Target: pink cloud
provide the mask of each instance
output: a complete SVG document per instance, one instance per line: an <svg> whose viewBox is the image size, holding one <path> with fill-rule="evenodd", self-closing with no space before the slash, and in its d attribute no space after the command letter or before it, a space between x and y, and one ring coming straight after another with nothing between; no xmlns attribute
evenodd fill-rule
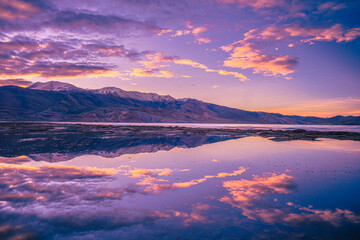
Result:
<svg viewBox="0 0 360 240"><path fill-rule="evenodd" d="M256 0L252 1L244 0L217 0L224 3L232 4L236 4L240 7L251 7L255 9L266 8L276 7L285 5L288 2L285 0Z"/></svg>
<svg viewBox="0 0 360 240"><path fill-rule="evenodd" d="M12 79L0 79L0 86L12 85L16 86L25 87L29 86L33 84L33 82L20 78L16 78Z"/></svg>
<svg viewBox="0 0 360 240"><path fill-rule="evenodd" d="M207 72L213 72L217 73L221 75L227 75L232 76L239 79L239 80L244 81L248 80L247 77L240 73L236 72L228 71L224 70L220 70L209 68L205 65L194 61L190 59L186 59L175 56L167 56L162 53L158 52L153 54L147 54L146 56L147 60L137 61L142 64L142 67L132 69L133 71L129 74L133 76L144 77L148 76L155 77L159 77L170 78L175 76L174 72L168 71L160 70L160 68L168 67L169 63L188 66L195 68L203 69ZM177 77L189 77L183 75Z"/></svg>
<svg viewBox="0 0 360 240"><path fill-rule="evenodd" d="M286 76L294 72L298 61L296 57L285 55L278 55L266 53L266 46L272 45L277 42L292 41L298 42L296 44L307 43L313 44L316 41L324 41L347 42L355 40L356 38L360 36L360 28L345 29L341 24L336 24L330 27L326 28L303 27L295 24L280 26L270 26L263 29L252 29L244 34L244 38L229 45L223 46L220 48L223 50L230 53L230 55L224 62L224 66L236 68L249 69L253 69L255 73L262 73L266 76ZM294 47L296 43L289 43L287 47Z"/></svg>
<svg viewBox="0 0 360 240"><path fill-rule="evenodd" d="M186 25L186 29L182 30L177 30L173 35L172 33L172 37L177 37L192 34L194 37L194 43L201 44L206 43L210 43L211 41L211 39L207 37L203 37L201 36L203 32L207 31L209 29L205 26L199 26L197 27L193 26L189 21Z"/></svg>
<svg viewBox="0 0 360 240"><path fill-rule="evenodd" d="M153 192L158 193L165 190L173 190L182 188L186 188L197 185L206 181L209 179L214 178L222 178L232 176L236 176L240 175L246 171L246 168L240 167L239 169L234 171L230 173L222 172L215 175L205 175L203 178L195 179L183 182L169 183L160 183L165 181L165 180L157 178L153 178L147 177L138 184L148 186L145 188L145 192Z"/></svg>
<svg viewBox="0 0 360 240"><path fill-rule="evenodd" d="M166 71L155 68L148 69L138 68L132 68L132 72L130 74L131 76L140 77L149 77L168 78L172 78L176 75L171 71Z"/></svg>
<svg viewBox="0 0 360 240"><path fill-rule="evenodd" d="M175 217L179 217L184 219L183 222L185 226L187 226L191 223L198 222L203 223L207 223L211 222L207 219L207 217L201 212L209 210L211 207L211 206L207 204L197 203L196 204L192 204L190 212L170 211Z"/></svg>
<svg viewBox="0 0 360 240"><path fill-rule="evenodd" d="M4 0L0 0L0 18L13 21L19 18L29 18L29 17L34 15L39 12L40 12L40 8L39 8L35 5L29 2L20 0L10 0L12 1Z"/></svg>
<svg viewBox="0 0 360 240"><path fill-rule="evenodd" d="M300 42L304 42L325 41L348 42L355 40L356 38L360 36L360 28L345 29L343 25L339 24L334 24L333 26L325 28L308 27L304 27L294 24L289 25L281 26L270 26L262 30L256 30L245 34L247 40L253 39L268 40L291 40L297 37L301 37Z"/></svg>
<svg viewBox="0 0 360 240"><path fill-rule="evenodd" d="M249 69L253 69L255 73L262 73L266 76L285 76L295 71L294 68L297 64L297 58L285 55L285 56L270 54L263 54L260 49L256 48L254 43L248 43L245 41L241 41L235 43L231 45L222 47L222 49L230 53L230 57L224 61L224 66L229 67L236 68Z"/></svg>
<svg viewBox="0 0 360 240"><path fill-rule="evenodd" d="M274 173L263 176L264 177L256 176L251 180L240 180L226 181L222 183L224 187L229 190L230 196L223 198L221 201L227 202L236 206L243 207L241 206L251 205L257 200L258 200L265 194L272 194L276 193L281 194L286 194L292 192L296 186L293 181L294 179L293 177L285 173L279 174Z"/></svg>
<svg viewBox="0 0 360 240"><path fill-rule="evenodd" d="M223 185L230 193L219 200L226 203L227 203L241 210L243 215L252 220L261 220L267 223L272 224L278 223L294 225L304 224L327 223L334 226L339 226L345 222L360 223L360 216L354 214L352 211L339 209L332 210L328 209L324 210L320 209L315 209L311 207L304 207L298 206L293 203L289 202L282 207L265 198L266 195L283 194L289 194L294 191L296 185L293 177L286 173L273 173L269 174L265 174L262 176L256 176L251 180L241 179L243 180L224 181ZM265 202L266 202L267 208L262 208Z"/></svg>

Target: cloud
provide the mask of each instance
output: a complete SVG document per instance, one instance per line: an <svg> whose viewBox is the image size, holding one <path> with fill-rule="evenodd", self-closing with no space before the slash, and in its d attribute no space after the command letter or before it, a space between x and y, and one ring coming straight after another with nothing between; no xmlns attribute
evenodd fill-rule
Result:
<svg viewBox="0 0 360 240"><path fill-rule="evenodd" d="M171 71L166 71L155 68L146 69L140 68L132 68L132 72L130 74L131 76L140 77L151 77L168 78L172 78L176 75Z"/></svg>
<svg viewBox="0 0 360 240"><path fill-rule="evenodd" d="M30 157L23 155L20 156L14 157L2 157L1 155L0 159L0 163L3 163L18 164L32 161L32 159Z"/></svg>
<svg viewBox="0 0 360 240"><path fill-rule="evenodd" d="M100 234L99 237L105 233L117 230L123 231L122 228L137 227L141 227L141 225L147 225L152 224L156 221L163 218L167 218L171 215L155 210L147 209L135 209L110 206L105 202L100 202L95 205L82 203L73 205L64 203L63 204L47 206L39 209L39 206L33 205L26 207L16 208L11 210L3 211L2 215L6 222L14 222L22 224L27 227L18 226L11 224L6 224L0 230L4 229L4 232L10 236L19 236L23 233L33 233L33 238L28 237L23 239L48 239L55 235L67 238L79 236L84 236L89 237L96 233ZM14 234L15 230L19 230Z"/></svg>
<svg viewBox="0 0 360 240"><path fill-rule="evenodd" d="M26 165L8 164L0 163L0 169L3 173L8 175L13 174L13 175L24 174L31 174L31 178L39 180L50 179L55 179L58 181L66 181L74 179L91 178L96 178L100 177L109 176L117 173L118 171L114 169L107 169L89 168L91 167L84 168L72 166L47 165L39 167L32 166Z"/></svg>
<svg viewBox="0 0 360 240"><path fill-rule="evenodd" d="M347 7L345 3L341 3L333 2L330 1L328 2L323 3L318 6L318 10L319 12L330 11L335 11L346 8Z"/></svg>
<svg viewBox="0 0 360 240"><path fill-rule="evenodd" d="M299 207L299 211L300 210L305 212L298 214L294 213L288 214L281 219L282 221L293 224L293 225L297 225L305 223L307 224L312 223L326 222L334 226L339 226L345 222L360 223L360 216L355 215L353 211L338 209L332 210L326 209L328 210L315 209L311 207ZM275 219L271 219L272 221L276 221Z"/></svg>
<svg viewBox="0 0 360 240"><path fill-rule="evenodd" d="M171 211L171 212L175 217L179 217L184 219L183 222L185 226L189 226L192 223L210 223L211 221L207 219L207 217L203 215L203 213L201 212L209 210L211 207L210 205L201 203L191 204L191 210L189 213L185 212L175 211Z"/></svg>
<svg viewBox="0 0 360 240"><path fill-rule="evenodd" d="M0 68L1 72L0 76L3 78L24 78L32 76L38 76L48 78L71 78L80 77L115 76L119 74L113 70L116 66L93 61L96 59L114 56L124 58L133 61L138 61L144 57L147 51L141 52L131 49L127 49L122 45L114 45L103 43L83 43L79 44L76 40L66 42L47 40L36 40L21 36L16 36L11 38L6 38L0 41Z"/></svg>
<svg viewBox="0 0 360 240"><path fill-rule="evenodd" d="M223 182L223 187L229 190L230 196L222 198L221 201L229 203L240 208L244 205L252 205L255 201L260 199L264 194L272 194L276 193L281 194L286 194L291 192L298 186L293 182L294 178L286 173L279 174L273 173L262 177L256 176L251 180L239 180L227 181Z"/></svg>
<svg viewBox="0 0 360 240"><path fill-rule="evenodd" d="M301 37L300 43L312 43L316 41L328 41L345 42L349 42L354 40L360 36L360 28L354 28L346 29L343 25L339 24L335 24L329 27L322 27L302 26L298 24L288 24L290 25L278 26L270 26L262 30L256 29L252 30L245 34L246 37L245 40L248 41L252 39L267 40L292 40L297 38L295 37Z"/></svg>
<svg viewBox="0 0 360 240"><path fill-rule="evenodd" d="M3 239L23 240L29 240L34 239L34 240L39 238L39 235L35 233L37 232L31 231L30 231L25 227L21 225L6 224L0 225L0 238Z"/></svg>
<svg viewBox="0 0 360 240"><path fill-rule="evenodd" d="M95 57L109 57L113 56L125 58L134 61L142 59L150 51L139 52L133 49L128 49L123 45L108 44L95 41L82 41L79 43L80 40L74 39L66 41L56 41L47 39L41 40L37 40L19 35L10 38L6 38L0 42L0 53L4 56L17 57L27 61L42 60L47 60L51 59L56 60L62 59L66 60L79 61L79 59L84 59L89 60Z"/></svg>
<svg viewBox="0 0 360 240"><path fill-rule="evenodd" d="M175 37L177 37L191 34L193 35L195 40L194 43L201 44L206 43L210 43L211 41L211 39L207 37L201 37L202 33L208 30L206 26L201 26L197 27L193 26L190 22L187 22L186 26L187 27L183 30L170 31L169 33L174 32L176 32L170 36Z"/></svg>
<svg viewBox="0 0 360 240"><path fill-rule="evenodd" d="M126 209L118 207L114 209L102 209L101 207L88 205L86 209L72 209L72 211L61 211L61 209L57 209L53 212L45 215L46 219L42 218L40 221L50 224L50 226L57 228L58 231L65 231L69 233L78 232L102 230L109 230L136 225L146 224L150 224L159 219L168 217L168 215L156 210L138 209Z"/></svg>
<svg viewBox="0 0 360 240"><path fill-rule="evenodd" d="M0 86L13 85L21 87L25 87L29 86L33 84L33 82L20 78L17 78L13 79L0 79Z"/></svg>
<svg viewBox="0 0 360 240"><path fill-rule="evenodd" d="M240 41L230 45L222 47L223 51L230 52L230 57L224 61L224 66L229 67L236 68L249 69L253 69L255 73L262 73L266 76L285 76L295 71L294 68L298 63L297 57L286 56L288 55L283 56L271 54L263 54L260 49L256 48L254 44L249 42L244 41Z"/></svg>
<svg viewBox="0 0 360 240"><path fill-rule="evenodd" d="M12 1L4 0L0 0L0 19L4 19L9 21L13 21L19 18L28 18L33 16L41 11L41 9L36 4L36 2L32 2L20 0L10 0Z"/></svg>
<svg viewBox="0 0 360 240"><path fill-rule="evenodd" d="M20 68L15 68L10 69L3 65L0 65L0 70L2 70L0 77L2 78L11 77L9 78L24 77L31 77L38 76L46 78L50 78L54 79L59 78L66 78L87 77L110 76L115 75L118 73L112 70L110 66L98 64L100 65L84 63L80 63L76 64L64 62L57 62L55 63L47 61L48 62L42 61L44 62L37 62L27 65L17 66ZM10 65L13 61L8 62Z"/></svg>
<svg viewBox="0 0 360 240"><path fill-rule="evenodd" d="M274 197L274 194L288 194L293 192L297 186L294 181L293 177L286 173L269 173L262 176L254 176L252 180L248 180L244 179L240 180L224 181L223 185L230 193L219 200L242 210L242 214L248 218L254 220L261 220L267 223L272 224L278 223L292 225L329 224L334 226L338 226L346 222L356 223L360 223L360 216L356 215L351 211L338 209L332 210L326 209L328 210L315 209L311 207L301 207L289 202L282 206L279 204L275 204L271 199L267 199L266 195ZM266 208L263 207L265 204Z"/></svg>
<svg viewBox="0 0 360 240"><path fill-rule="evenodd" d="M240 167L239 168L239 169L234 171L230 173L222 172L215 175L205 175L203 178L195 179L188 181L183 182L167 183L160 183L165 181L166 180L157 178L157 176L153 177L149 177L143 178L143 180L138 184L146 186L145 191L146 192L150 193L152 192L157 193L161 192L165 190L174 190L182 188L187 188L192 186L197 185L206 181L209 179L216 178L221 178L240 175L246 171L246 168Z"/></svg>
<svg viewBox="0 0 360 240"><path fill-rule="evenodd" d="M0 203L9 206L25 206L39 202L43 205L62 204L66 204L69 202L81 204L91 201L102 202L108 200L120 200L125 196L132 195L138 193L144 194L146 191L139 189L145 184L151 184L152 180L157 182L165 180L155 178L172 175L173 170L169 169L129 169L125 166L121 169L85 167L50 165L37 166L10 164L0 163L1 180L0 189ZM141 178L140 182L136 184L128 184L124 186L115 188L106 187L106 183L116 174L120 172L133 178ZM85 187L82 182L87 182Z"/></svg>
<svg viewBox="0 0 360 240"><path fill-rule="evenodd" d="M131 36L137 36L143 34L157 34L162 33L164 29L161 28L152 23L139 21L127 18L114 15L103 15L92 12L85 12L63 11L57 11L54 18L52 18L46 22L42 23L44 27L57 28L62 30L66 30L72 32L82 32L87 33L91 32L108 33L118 34L122 35Z"/></svg>
<svg viewBox="0 0 360 240"><path fill-rule="evenodd" d="M252 9L255 13L267 16L278 21L284 21L298 19L307 20L315 16L321 16L323 17L327 15L332 14L337 11L343 9L349 9L352 4L356 5L356 3L349 2L335 1L303 1L281 0L256 0L252 1L242 0L216 0L223 4L233 5L241 9L248 8ZM319 17L315 20L319 21Z"/></svg>
<svg viewBox="0 0 360 240"><path fill-rule="evenodd" d="M89 55L104 57L114 56L126 58L132 61L138 61L142 59L145 55L150 53L150 51L144 51L140 52L132 49L133 50L126 49L124 45L113 45L97 43L93 43L95 44L83 44L81 50L89 51Z"/></svg>
<svg viewBox="0 0 360 240"><path fill-rule="evenodd" d="M72 4L72 8L64 7L61 3L54 1L38 0L34 1L14 0L15 1L0 0L0 6L2 10L0 13L0 28L4 32L33 31L51 31L56 30L61 32L82 34L95 33L109 34L119 36L129 36L152 35L162 34L166 30L156 25L154 21L140 20L133 19L118 13L110 14L100 10L94 11L93 8L80 7L82 4Z"/></svg>
<svg viewBox="0 0 360 240"><path fill-rule="evenodd" d="M315 209L311 207L304 207L292 205L287 206L289 207L279 208L243 208L243 214L250 219L255 220L261 220L269 224L274 224L278 223L296 226L303 225L324 224L328 224L332 226L338 227L346 223L360 223L360 217L353 212L349 210L336 209L334 210L327 209L325 210L319 209Z"/></svg>
<svg viewBox="0 0 360 240"><path fill-rule="evenodd" d="M133 72L129 75L142 76L153 76L169 78L175 75L171 72L165 72L158 69L161 68L168 67L170 63L180 65L190 66L194 68L204 69L207 72L213 72L217 73L221 75L229 75L239 79L240 81L244 81L248 80L247 77L240 73L236 72L232 72L224 70L218 70L209 68L205 65L194 61L190 59L184 59L177 56L167 56L162 53L159 52L155 53L150 53L145 55L148 60L137 61L143 65L141 68L133 68ZM186 76L180 76L183 77L188 77Z"/></svg>
<svg viewBox="0 0 360 240"><path fill-rule="evenodd" d="M242 0L217 0L223 3L234 4L238 5L240 7L251 7L255 9L268 8L277 7L285 5L288 1L284 0L256 0L252 1Z"/></svg>
<svg viewBox="0 0 360 240"><path fill-rule="evenodd" d="M154 177L163 176L167 176L172 175L173 171L172 169L166 168L164 169L139 169L129 170L129 174L130 173L133 175L130 177L139 178L137 177L149 176Z"/></svg>
<svg viewBox="0 0 360 240"><path fill-rule="evenodd" d="M0 167L0 206L2 210L1 220L3 224L0 228L0 237L7 236L31 236L26 234L30 233L39 234L36 238L44 237L48 234L73 234L77 232L118 229L127 226L147 224L159 219L169 217L169 215L155 210L137 208L121 208L118 204L124 197L138 193L143 193L136 184L128 184L124 186L113 188L107 186L109 182L121 169L70 166L50 165L33 166L29 165L6 164L2 163ZM170 174L169 169L157 169L152 171L161 176L166 176ZM145 176L153 175L148 171L140 171L136 173ZM15 222L22 225L11 225ZM115 209L113 203L117 204Z"/></svg>
<svg viewBox="0 0 360 240"><path fill-rule="evenodd" d="M276 43L290 41L297 41L297 43L289 43L288 46L293 47L297 44L308 43L312 44L316 41L325 41L348 42L353 40L360 36L360 28L345 29L340 23L327 28L303 27L297 24L289 24L291 25L277 26L270 26L263 29L252 29L244 34L244 38L229 45L222 46L221 49L231 54L224 62L224 66L236 68L249 69L253 69L255 73L262 73L266 76L280 76L284 77L294 72L299 60L295 57L286 55L278 55L266 53L265 47Z"/></svg>

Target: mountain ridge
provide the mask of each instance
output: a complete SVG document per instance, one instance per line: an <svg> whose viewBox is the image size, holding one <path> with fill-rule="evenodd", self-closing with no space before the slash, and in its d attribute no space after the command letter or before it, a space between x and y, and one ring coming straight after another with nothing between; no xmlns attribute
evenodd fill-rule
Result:
<svg viewBox="0 0 360 240"><path fill-rule="evenodd" d="M106 87L99 89L85 89L79 88L73 85L68 83L64 83L56 81L52 81L44 83L37 82L26 88L38 90L55 91L85 91L102 94L109 94L120 97L125 98L130 98L145 101L172 101L177 100L169 95L161 95L154 93L146 93L135 91L126 91L122 89L114 87Z"/></svg>
<svg viewBox="0 0 360 240"><path fill-rule="evenodd" d="M194 99L176 99L170 96L165 96L152 93L143 93L123 90L118 88L107 88L91 90L87 89L82 89L70 84L58 82L50 82L46 83L36 83L26 88L22 88L14 86L6 86L0 87L0 120L5 121L67 121L90 122L130 122L207 123L248 123L271 124L337 124L360 125L360 117L349 116L349 117L338 116L330 118L308 117L297 116L295 115L289 116L276 113L258 112L247 111L235 108L231 108Z"/></svg>

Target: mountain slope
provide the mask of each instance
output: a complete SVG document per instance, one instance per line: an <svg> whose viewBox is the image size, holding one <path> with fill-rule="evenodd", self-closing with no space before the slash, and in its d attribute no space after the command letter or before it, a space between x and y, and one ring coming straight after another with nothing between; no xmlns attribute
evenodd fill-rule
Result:
<svg viewBox="0 0 360 240"><path fill-rule="evenodd" d="M68 91L75 92L73 91L91 92L97 94L101 94L112 95L123 98L129 98L144 101L175 101L175 99L168 95L164 96L153 93L145 93L134 91L126 91L119 88L111 87L106 87L101 89L91 90L82 89L70 84L56 81L52 81L44 83L37 82L27 88L31 89L51 91Z"/></svg>
<svg viewBox="0 0 360 240"><path fill-rule="evenodd" d="M258 123L281 124L360 124L360 117L344 117L340 116L332 118L300 117L301 116L286 116L279 114L260 112L251 112L204 102L193 99L175 99L169 96L162 96L155 94L147 93L129 92L115 88L108 88L96 90L87 90L76 87L72 85L56 82L49 84L35 84L27 88L23 88L12 86L0 87L0 120L6 121L74 121L97 122L182 122L189 123L193 122L204 123Z"/></svg>

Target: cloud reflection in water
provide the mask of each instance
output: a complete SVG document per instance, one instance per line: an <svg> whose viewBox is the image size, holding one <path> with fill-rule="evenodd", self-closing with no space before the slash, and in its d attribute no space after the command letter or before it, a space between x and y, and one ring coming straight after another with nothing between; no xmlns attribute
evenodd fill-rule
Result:
<svg viewBox="0 0 360 240"><path fill-rule="evenodd" d="M79 160L59 163L37 162L24 157L10 158L2 158L0 166L0 222L0 239L23 235L25 239L52 238L56 236L60 239L77 238L81 239L98 238L107 238L111 239L115 236L126 239L137 239L147 237L151 239L174 239L178 238L201 239L217 236L224 238L258 238L269 239L279 237L306 238L318 230L322 232L327 231L327 237L334 232L343 232L347 225L358 226L360 220L355 208L348 207L324 207L322 203L297 200L295 195L304 190L300 188L310 179L299 177L298 171L281 169L271 169L271 165L266 164L267 171L255 165L256 156L246 156L248 162L242 160L235 161L245 149L234 149L234 158L220 157L193 149L171 151L132 156L131 161L126 157L111 160L84 156ZM226 151L247 141L243 139L231 142L224 142L216 146L227 146ZM268 148L285 145L262 139L252 139L255 145L266 141ZM176 162L171 157L177 154L198 161ZM301 146L301 151L313 151L317 144L313 143L312 149L306 150L299 141L295 146ZM276 154L277 163L285 159ZM259 166L265 165L267 161L258 161ZM249 145L241 145L251 152ZM298 152L290 151L286 157ZM215 163L211 160L215 158L221 160ZM257 146L253 151L259 151Z"/></svg>
<svg viewBox="0 0 360 240"><path fill-rule="evenodd" d="M299 206L290 202L282 206L276 203L277 199L273 200L265 195L275 196L279 194L291 194L297 187L293 177L287 173L269 173L262 176L254 176L252 180L248 180L244 179L240 180L224 181L223 186L229 191L228 195L221 198L220 201L231 204L233 206L242 210L242 214L252 220L261 220L267 223L272 224L279 223L295 225L304 224L308 225L316 223L328 223L334 226L338 226L345 222L356 223L360 223L360 216L356 215L353 211L338 209L333 210L325 209L327 210L315 209L311 206L305 207Z"/></svg>

